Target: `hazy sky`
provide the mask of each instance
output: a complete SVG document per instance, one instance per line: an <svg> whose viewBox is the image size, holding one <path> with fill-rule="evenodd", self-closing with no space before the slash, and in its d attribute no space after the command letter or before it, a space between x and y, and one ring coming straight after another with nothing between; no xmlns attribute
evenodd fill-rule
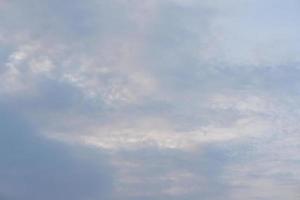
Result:
<svg viewBox="0 0 300 200"><path fill-rule="evenodd" d="M0 200L7 200L283 200L300 200L300 1L294 0L0 0Z"/></svg>

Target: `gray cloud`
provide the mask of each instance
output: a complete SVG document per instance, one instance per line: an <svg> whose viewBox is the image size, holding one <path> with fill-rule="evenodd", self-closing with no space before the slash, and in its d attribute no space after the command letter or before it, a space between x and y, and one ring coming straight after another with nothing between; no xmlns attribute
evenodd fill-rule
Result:
<svg viewBox="0 0 300 200"><path fill-rule="evenodd" d="M200 196L204 199L221 199L227 196L229 188L221 177L228 163L230 158L227 153L215 146L213 147L204 147L195 152L183 152L176 150L165 150L153 147L141 149L136 151L122 151L117 157L124 164L120 174L123 178L119 180L121 190L121 194L126 199L151 199L155 198L160 199L195 199Z"/></svg>
<svg viewBox="0 0 300 200"><path fill-rule="evenodd" d="M17 111L7 108L1 107L1 123L0 127L1 137L1 156L0 167L1 171L0 192L4 199L10 200L19 199L64 199L69 198L81 200L82 199L109 199L110 193L112 189L112 168L110 168L104 156L99 152L95 152L92 150L82 150L82 147L67 147L57 142L46 140L40 137L34 129L21 117Z"/></svg>

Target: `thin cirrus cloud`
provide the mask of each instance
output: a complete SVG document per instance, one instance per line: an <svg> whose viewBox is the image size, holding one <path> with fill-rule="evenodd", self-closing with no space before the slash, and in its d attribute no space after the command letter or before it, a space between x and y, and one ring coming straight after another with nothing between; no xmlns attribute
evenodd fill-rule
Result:
<svg viewBox="0 0 300 200"><path fill-rule="evenodd" d="M4 200L33 199L99 199L103 200L144 199L224 199L229 200L246 199L299 199L300 176L299 165L299 87L298 46L299 34L299 4L296 0L280 1L243 1L239 0L219 1L146 0L142 2L137 0L38 1L0 0L0 76L1 80L0 93L1 174L0 195Z"/></svg>

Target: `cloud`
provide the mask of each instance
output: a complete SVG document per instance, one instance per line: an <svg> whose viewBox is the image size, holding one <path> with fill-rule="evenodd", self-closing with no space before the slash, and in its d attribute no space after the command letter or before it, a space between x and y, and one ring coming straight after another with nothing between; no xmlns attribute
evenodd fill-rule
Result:
<svg viewBox="0 0 300 200"><path fill-rule="evenodd" d="M119 173L122 178L118 181L120 196L126 199L141 199L139 198L151 199L155 198L160 199L196 199L200 194L203 199L219 199L224 198L227 194L226 186L221 177L223 170L227 163L226 153L216 147L204 147L194 152L184 152L173 149L167 150L159 148L151 147L149 148L141 148L135 151L123 151L116 155L116 165L121 164L121 162L123 166Z"/></svg>
<svg viewBox="0 0 300 200"><path fill-rule="evenodd" d="M109 167L104 156L99 152L88 151L81 147L67 147L59 143L41 138L35 130L23 119L19 116L18 111L6 108L1 105L1 122L0 126L1 138L1 159L0 163L1 179L0 184L1 186L0 193L3 198L8 200L13 199L64 199L69 198L81 200L82 199L97 199L100 197L103 199L108 199L110 195L112 180L111 174L113 169Z"/></svg>
<svg viewBox="0 0 300 200"><path fill-rule="evenodd" d="M299 183L299 151L298 146L299 94L298 39L297 2L293 0L283 1L241 1L237 0L219 1L144 0L64 1L13 0L0 2L0 61L0 102L2 123L0 129L3 179L0 183L0 198L13 199L69 199L197 199L201 198L208 199L298 199L297 190Z"/></svg>

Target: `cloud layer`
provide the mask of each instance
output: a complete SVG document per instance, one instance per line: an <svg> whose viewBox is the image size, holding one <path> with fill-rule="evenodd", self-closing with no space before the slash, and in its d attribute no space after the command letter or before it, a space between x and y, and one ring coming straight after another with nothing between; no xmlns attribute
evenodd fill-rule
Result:
<svg viewBox="0 0 300 200"><path fill-rule="evenodd" d="M299 37L299 3L295 0L280 1L234 0L223 1L167 0L105 0L101 1L91 0L82 1L34 0L0 0L0 138L0 175L0 198L7 200L31 199L120 200L145 199L216 200L261 199L266 200L299 199L300 175L299 164L300 146L298 121L300 117L299 102Z"/></svg>

